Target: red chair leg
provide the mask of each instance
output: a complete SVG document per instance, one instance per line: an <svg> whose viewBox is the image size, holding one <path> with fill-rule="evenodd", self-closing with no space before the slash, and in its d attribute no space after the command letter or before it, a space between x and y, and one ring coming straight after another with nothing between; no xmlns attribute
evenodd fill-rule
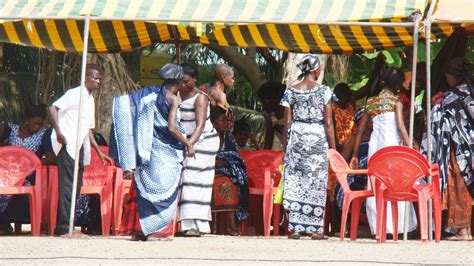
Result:
<svg viewBox="0 0 474 266"><path fill-rule="evenodd" d="M387 202L385 201L381 204L381 208L376 211L379 211L380 209L380 214L376 214L379 216L380 221L378 224L378 226L377 231L379 232L379 236L378 243L382 243L386 241L386 226L387 206Z"/></svg>
<svg viewBox="0 0 474 266"><path fill-rule="evenodd" d="M265 169L265 175L264 173L265 179L263 197L262 207L263 209L263 216L264 234L265 238L270 236L270 232L271 218L273 207L272 191L272 187L270 181L271 180L269 167Z"/></svg>
<svg viewBox="0 0 474 266"><path fill-rule="evenodd" d="M34 236L39 236L39 233L37 229L37 223L38 223L37 219L36 204L35 195L33 194L34 195L29 194L28 196L29 202L30 217L31 229L31 235ZM21 224L19 224L19 232L17 233L21 233ZM15 224L15 231L17 231L17 224Z"/></svg>
<svg viewBox="0 0 474 266"><path fill-rule="evenodd" d="M264 195L263 211L263 215L264 231L264 236L269 238L270 234L271 214L271 212L272 208L271 203L265 203L266 200ZM271 201L271 198L270 199Z"/></svg>
<svg viewBox="0 0 474 266"><path fill-rule="evenodd" d="M55 227L56 227L57 218L58 200L58 178L57 169L55 166L53 170L52 166L49 173L50 175L48 187L48 191L50 203L49 217L49 235L53 236Z"/></svg>
<svg viewBox="0 0 474 266"><path fill-rule="evenodd" d="M424 196L419 194L418 197L419 221L420 234L420 238L421 242L427 242L428 238L428 225L427 214L428 216L427 207L427 201L424 197Z"/></svg>
<svg viewBox="0 0 474 266"><path fill-rule="evenodd" d="M102 231L102 235L107 236L111 235L110 234L110 217L108 213L109 210L111 209L108 203L108 199L104 199L105 195L101 193L102 194L97 194L99 195L100 203L101 221Z"/></svg>
<svg viewBox="0 0 474 266"><path fill-rule="evenodd" d="M279 236L280 234L280 227L281 209L282 206L279 204L274 204L273 207L273 228L274 236Z"/></svg>
<svg viewBox="0 0 474 266"><path fill-rule="evenodd" d="M352 206L351 220L350 237L352 241L356 240L357 235L358 231L358 227L359 223L360 213L362 202L362 200L360 199L355 199L354 201L353 199Z"/></svg>
<svg viewBox="0 0 474 266"><path fill-rule="evenodd" d="M391 201L392 222L393 230L393 239L394 241L398 241L398 202L394 201Z"/></svg>
<svg viewBox="0 0 474 266"><path fill-rule="evenodd" d="M382 228L381 228L383 231L382 238L383 236L383 242L386 242L387 238L387 217L388 207L388 203L386 200L384 203L383 221Z"/></svg>
<svg viewBox="0 0 474 266"><path fill-rule="evenodd" d="M433 211L435 230L435 239L436 243L439 243L440 242L441 234L441 223L442 218L441 203L439 199L433 198L432 203L433 201Z"/></svg>
<svg viewBox="0 0 474 266"><path fill-rule="evenodd" d="M345 233L347 220L350 204L351 203L349 198L347 196L344 200L342 208L341 222L340 227L340 240L343 241Z"/></svg>
<svg viewBox="0 0 474 266"><path fill-rule="evenodd" d="M113 198L113 211L112 218L113 216L112 227L112 235L118 235L120 224L120 220L121 214L120 210L123 204L123 198L121 197L122 193L123 182L121 179L119 182L118 177L115 181L114 187ZM122 204L119 203L121 202Z"/></svg>
<svg viewBox="0 0 474 266"><path fill-rule="evenodd" d="M384 207L383 200L379 195L377 196L376 194L376 226L375 230L377 243L382 243L383 241L382 235L383 233L382 229L383 219L383 215Z"/></svg>

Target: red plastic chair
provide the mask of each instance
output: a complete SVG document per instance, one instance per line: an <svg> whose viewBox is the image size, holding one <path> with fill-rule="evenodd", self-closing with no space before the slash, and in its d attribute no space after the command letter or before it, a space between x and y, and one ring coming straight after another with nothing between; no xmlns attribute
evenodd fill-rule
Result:
<svg viewBox="0 0 474 266"><path fill-rule="evenodd" d="M24 148L13 146L6 146L4 147L0 147L0 194L5 195L16 195L27 194L29 201L31 229L31 234L34 236L39 236L40 232L41 219L42 215L42 165L40 159L31 151ZM23 182L31 173L35 173L35 186L23 186Z"/></svg>
<svg viewBox="0 0 474 266"><path fill-rule="evenodd" d="M436 242L440 242L441 230L441 199L439 187L438 165L434 164L430 166L426 159L416 151L410 148L402 146L390 146L379 150L369 159L368 168L368 174L374 177L376 181L374 186L376 190L377 218L377 242L380 243L386 241L386 209L387 201L392 201L392 209L394 240L398 240L398 212L397 201L417 201L419 212L421 241L426 242L428 238L428 217L427 204L430 198L433 200L433 209L435 228L435 238ZM427 176L432 176L432 184L416 184L417 180Z"/></svg>
<svg viewBox="0 0 474 266"><path fill-rule="evenodd" d="M263 214L264 236L270 236L270 228L272 213L273 211L273 219L274 235L278 236L279 234L280 211L281 207L280 205L273 205L273 196L276 192L281 176L279 169L279 165L283 163L284 152L280 151L266 150L259 150L244 154L243 158L247 168L247 173L249 177L249 195L259 195L263 196L262 208Z"/></svg>
<svg viewBox="0 0 474 266"><path fill-rule="evenodd" d="M129 193L132 184L132 180L124 180L122 171L120 168L116 168L116 175L114 187L113 211L112 232L113 235L118 235L120 230L121 223L123 214L123 206L125 195Z"/></svg>
<svg viewBox="0 0 474 266"><path fill-rule="evenodd" d="M350 240L355 240L357 235L361 207L363 200L374 195L372 190L367 190L355 191L351 190L347 181L347 174L367 174L367 169L354 170L349 168L348 164L340 153L333 149L329 149L328 153L330 164L344 193L344 200L342 206L342 212L340 230L340 239L344 241L344 234L346 226L349 209L352 202L350 236Z"/></svg>
<svg viewBox="0 0 474 266"><path fill-rule="evenodd" d="M107 236L110 234L110 229L112 214L113 190L113 180L114 166L108 165L103 165L102 161L95 150L96 149L91 149L91 161L90 165L84 167L83 183L80 194L98 194L100 199L102 235ZM50 209L50 213L49 234L52 235L56 226L57 218L58 194L58 174L56 166L51 166L49 171L50 175L49 181ZM103 146L99 146L103 154L108 154L108 147Z"/></svg>

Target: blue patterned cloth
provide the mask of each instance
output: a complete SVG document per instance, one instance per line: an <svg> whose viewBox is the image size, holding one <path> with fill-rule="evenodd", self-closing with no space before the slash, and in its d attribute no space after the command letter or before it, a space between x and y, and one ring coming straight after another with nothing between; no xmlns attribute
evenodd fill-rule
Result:
<svg viewBox="0 0 474 266"><path fill-rule="evenodd" d="M233 183L237 186L239 202L240 202L239 210L235 214L237 221L241 222L247 218L249 214L248 211L249 198L248 181L248 176L246 172L246 167L244 162L237 150L237 145L235 140L231 134L226 133L223 137L223 142L220 149L217 154L216 160L222 160L228 162L228 165L224 167L215 167L216 174L220 174L229 177Z"/></svg>
<svg viewBox="0 0 474 266"><path fill-rule="evenodd" d="M349 187L353 190L363 190L367 184L367 175L350 174L347 177ZM368 164L368 147L369 142L368 141L361 142L359 146L358 154L359 164L358 169L366 169ZM337 204L340 209L342 209L342 205L344 198L344 192L342 188L339 183L337 183L334 194L336 199ZM363 207L362 210L366 210ZM365 200L364 203L365 205Z"/></svg>
<svg viewBox="0 0 474 266"><path fill-rule="evenodd" d="M22 138L19 135L19 125L11 123L8 123L8 126L11 128L11 132L8 138L8 144L10 145L22 147L32 151L36 153L40 147L42 142L43 136L46 131L46 128L42 128L28 137Z"/></svg>
<svg viewBox="0 0 474 266"><path fill-rule="evenodd" d="M137 207L140 220L140 225L144 235L157 233L166 228L172 223L176 210L180 177L184 152L184 147L168 132L168 115L170 106L166 98L166 88L161 86L150 86L127 95L118 97L113 99L113 125L110 138L112 147L109 152L123 170L135 170L134 180L137 191ZM182 128L178 126L183 133Z"/></svg>

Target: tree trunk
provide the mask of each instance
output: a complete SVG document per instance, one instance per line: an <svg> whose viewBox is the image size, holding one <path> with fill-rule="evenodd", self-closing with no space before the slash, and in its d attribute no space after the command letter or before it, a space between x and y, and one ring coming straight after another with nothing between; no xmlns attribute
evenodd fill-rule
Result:
<svg viewBox="0 0 474 266"><path fill-rule="evenodd" d="M328 64L328 71L333 74L335 84L341 83L342 82L347 83L348 79L349 69L349 55L332 55L329 57Z"/></svg>
<svg viewBox="0 0 474 266"><path fill-rule="evenodd" d="M102 78L102 82L100 90L95 92L94 95L96 106L95 115L96 113L96 125L95 132L101 133L108 141L112 120L111 116L112 108L112 100L114 97L126 94L139 88L138 84L133 81L128 72L125 62L120 54L90 54L88 57L88 61L97 65L101 70Z"/></svg>
<svg viewBox="0 0 474 266"><path fill-rule="evenodd" d="M225 60L238 71L238 73L243 75L247 79L254 90L258 92L258 88L267 80L264 77L262 72L258 66L254 56L255 55L254 51L250 51L246 56L233 47L223 47L216 45L210 44L208 47L220 56Z"/></svg>

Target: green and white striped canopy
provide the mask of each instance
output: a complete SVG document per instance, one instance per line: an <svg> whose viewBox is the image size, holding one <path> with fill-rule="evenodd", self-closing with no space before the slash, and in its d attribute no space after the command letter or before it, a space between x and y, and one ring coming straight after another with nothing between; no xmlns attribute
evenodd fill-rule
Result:
<svg viewBox="0 0 474 266"><path fill-rule="evenodd" d="M322 0L133 0L0 0L0 41L22 44L65 51L82 51L82 38L85 14L91 14L89 52L118 52L146 46L156 42L198 42L204 44L212 43L224 46L233 45L243 47L267 47L296 52L331 53L351 53L411 45L413 29L409 27L395 27L340 25L327 25L336 22L412 22L411 15L415 12L422 12L428 4L428 0L340 0L336 1ZM451 30L450 25L435 25L432 31L435 38L450 34Z"/></svg>

